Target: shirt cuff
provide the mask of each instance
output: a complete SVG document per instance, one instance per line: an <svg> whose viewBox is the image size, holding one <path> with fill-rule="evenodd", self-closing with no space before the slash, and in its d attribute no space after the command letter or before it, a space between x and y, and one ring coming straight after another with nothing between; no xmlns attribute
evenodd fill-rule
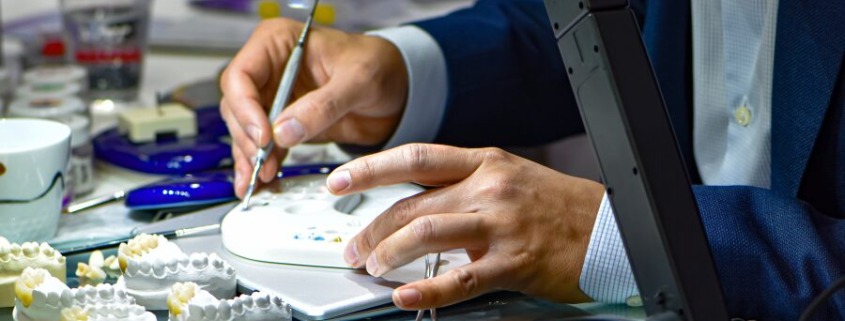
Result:
<svg viewBox="0 0 845 321"><path fill-rule="evenodd" d="M419 27L410 25L369 32L366 34L383 38L391 42L400 50L407 68L409 77L409 89L407 103L402 117L395 133L387 142L383 148L386 149L412 142L433 142L440 127L445 110L448 91L447 74L445 58L439 45L433 37Z"/></svg>
<svg viewBox="0 0 845 321"><path fill-rule="evenodd" d="M638 290L618 228L610 202L606 194L602 200L593 230L579 281L579 285L582 291L596 301L611 303L623 303L639 295Z"/></svg>

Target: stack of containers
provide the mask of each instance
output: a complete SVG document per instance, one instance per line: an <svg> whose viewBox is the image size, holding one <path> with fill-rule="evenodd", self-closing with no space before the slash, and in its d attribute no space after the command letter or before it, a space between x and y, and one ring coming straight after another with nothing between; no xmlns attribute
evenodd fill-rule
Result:
<svg viewBox="0 0 845 321"><path fill-rule="evenodd" d="M8 111L10 117L44 118L58 121L67 124L72 130L71 142L72 150L69 165L66 176L66 190L65 201L67 205L75 198L93 191L96 185L95 176L93 146L91 136L91 118L83 98L87 87L87 70L79 65L51 65L34 67L23 74L23 83L15 92L16 97L10 105Z"/></svg>

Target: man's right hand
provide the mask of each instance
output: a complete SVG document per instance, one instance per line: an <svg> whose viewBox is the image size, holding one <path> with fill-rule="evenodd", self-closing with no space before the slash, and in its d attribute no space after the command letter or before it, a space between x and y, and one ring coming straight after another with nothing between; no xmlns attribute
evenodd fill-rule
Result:
<svg viewBox="0 0 845 321"><path fill-rule="evenodd" d="M308 38L299 74L294 87L292 101L273 123L271 128L267 116L288 58L304 25L299 22L287 19L271 19L261 23L221 76L221 113L227 124L232 140L232 151L236 171L235 189L238 196L243 197L253 165L252 159L259 149L272 141L278 146L268 158L259 175L261 182L270 182L275 176L280 162L287 153L287 148L303 142L330 141L363 145L376 145L384 142L392 135L401 118L408 91L408 75L401 53L393 44L381 38L350 33L314 26Z"/></svg>

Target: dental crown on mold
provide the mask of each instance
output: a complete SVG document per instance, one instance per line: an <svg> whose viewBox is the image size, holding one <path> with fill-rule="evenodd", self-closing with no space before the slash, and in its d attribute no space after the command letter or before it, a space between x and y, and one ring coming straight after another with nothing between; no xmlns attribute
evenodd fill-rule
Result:
<svg viewBox="0 0 845 321"><path fill-rule="evenodd" d="M71 289L62 281L52 276L47 270L39 268L26 268L15 284L15 294L16 300L12 315L15 321L107 320L122 321L150 321L155 320L155 316L151 313L145 311L143 307L135 304L135 300L127 294L122 288L106 284L101 284L97 286L87 286Z"/></svg>
<svg viewBox="0 0 845 321"><path fill-rule="evenodd" d="M202 289L219 298L228 298L234 296L236 288L236 276L234 268L215 254L198 253L186 254L174 243L169 242L166 238L160 235L141 234L126 243L120 244L118 251L118 262L123 275L118 279L117 284L124 286L128 294L134 297L138 303L150 310L167 310L167 296L172 285L178 282L194 282Z"/></svg>
<svg viewBox="0 0 845 321"><path fill-rule="evenodd" d="M12 307L15 303L15 296L14 289L15 283L26 267L42 268L46 270L53 276L59 279L63 282L66 280L66 258L46 243L26 242L22 244L11 243L5 238L0 235L0 307Z"/></svg>
<svg viewBox="0 0 845 321"><path fill-rule="evenodd" d="M291 307L277 296L256 292L249 295L245 294L233 299L218 299L206 291L200 289L197 284L190 282L178 283L173 285L167 299L170 321L269 321L281 320L288 321L292 320L292 314Z"/></svg>

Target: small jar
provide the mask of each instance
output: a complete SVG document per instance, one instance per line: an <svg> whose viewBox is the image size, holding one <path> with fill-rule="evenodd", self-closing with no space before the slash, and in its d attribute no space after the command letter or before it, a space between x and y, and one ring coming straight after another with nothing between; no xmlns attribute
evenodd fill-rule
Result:
<svg viewBox="0 0 845 321"><path fill-rule="evenodd" d="M94 160L94 150L90 133L90 120L82 115L74 114L69 117L66 123L72 130L71 143L71 152L68 173L73 183L68 184L72 190L72 194L74 198L87 194L93 191L96 186Z"/></svg>

